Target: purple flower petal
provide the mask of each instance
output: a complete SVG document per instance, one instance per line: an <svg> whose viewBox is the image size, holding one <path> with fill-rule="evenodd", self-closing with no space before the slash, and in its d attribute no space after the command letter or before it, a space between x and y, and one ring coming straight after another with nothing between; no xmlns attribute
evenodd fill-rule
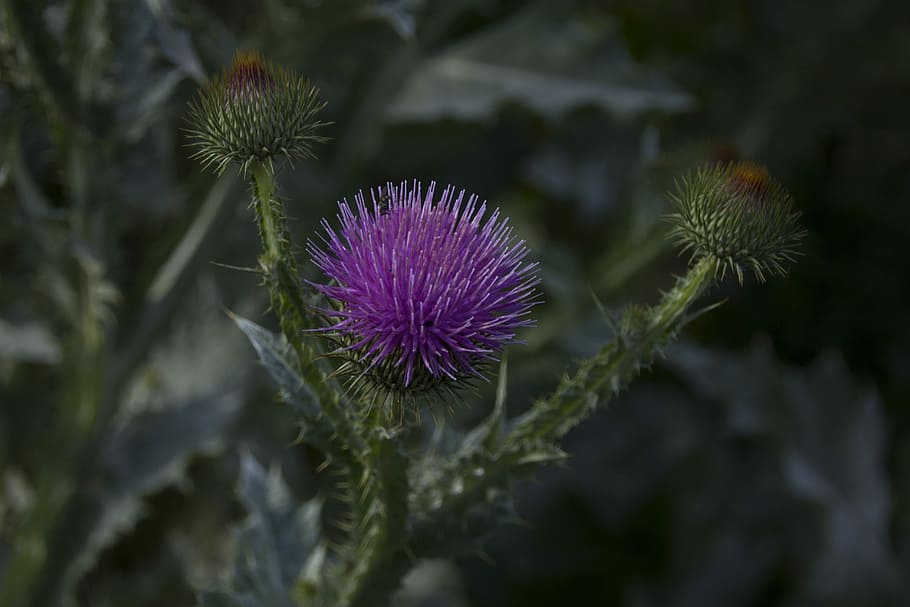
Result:
<svg viewBox="0 0 910 607"><path fill-rule="evenodd" d="M488 215L484 201L448 186L434 204L435 182L422 195L420 182L405 184L387 187L388 200L372 191L369 205L362 192L356 195L353 209L346 201L339 203L338 231L324 220L320 246L310 240L307 251L331 282L313 285L339 306L323 311L335 323L321 330L342 336L349 350L358 352L363 368L390 363L400 370L403 386L408 387L418 373L440 379L478 375L483 362L494 359L506 344L516 343L515 330L533 324L529 311L536 302L537 264L524 261L528 253L524 241L516 241L506 218L501 218L498 208Z"/></svg>

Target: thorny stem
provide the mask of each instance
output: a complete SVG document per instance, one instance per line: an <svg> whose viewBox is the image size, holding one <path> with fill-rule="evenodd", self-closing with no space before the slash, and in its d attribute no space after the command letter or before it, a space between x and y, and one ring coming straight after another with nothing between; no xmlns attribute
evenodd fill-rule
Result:
<svg viewBox="0 0 910 607"><path fill-rule="evenodd" d="M252 164L254 207L259 224L262 247L259 263L270 297L272 307L278 317L281 330L297 356L298 370L307 383L317 392L323 411L333 426L341 444L346 446L351 456L343 463L347 466L354 466L357 455L365 450L365 440L358 434L350 409L334 398L333 383L327 380L326 375L317 363L317 358L320 353L309 341L304 340L305 332L319 325L319 319L313 311L313 306L304 298L307 291L299 277L281 203L275 195L275 175L273 163L266 161Z"/></svg>
<svg viewBox="0 0 910 607"><path fill-rule="evenodd" d="M408 492L407 463L393 432L388 432L382 425L382 421L377 413L374 427L375 433L370 441L369 466L358 490L354 492L355 510L359 508L361 512L355 514L354 527L348 552L342 554L341 566L347 569L336 579L339 607L373 605L373 591L377 587L383 588L382 596L393 591L397 586L398 580L378 576L385 560L392 556L404 545L408 515Z"/></svg>
<svg viewBox="0 0 910 607"><path fill-rule="evenodd" d="M389 585L389 579L400 580L415 558L425 558L440 554L443 542L465 532L463 526L473 507L488 501L490 495L507 490L512 482L528 475L553 458L539 448L554 443L633 379L642 367L648 364L686 323L690 306L712 286L717 261L704 258L695 264L647 314L629 335L617 337L592 358L585 361L573 376L565 378L549 397L536 402L529 411L514 421L510 430L497 438L489 448L456 459L431 487L414 488L421 493L434 492L440 499L432 509L416 515L407 543L408 552L402 549L382 561L371 580L386 580L361 594L373 596L377 592L380 596L372 604L384 604L395 587ZM434 501L418 498L414 503L425 504ZM459 486L457 493L447 488ZM482 470L483 474L474 474L473 470Z"/></svg>
<svg viewBox="0 0 910 607"><path fill-rule="evenodd" d="M255 209L259 223L262 251L259 261L270 293L272 305L279 319L282 330L300 355L307 351L299 335L307 328L306 307L302 299L303 286L299 279L295 262L287 236L285 224L279 203L274 197L275 183L274 167L270 163L254 163L252 166Z"/></svg>
<svg viewBox="0 0 910 607"><path fill-rule="evenodd" d="M661 300L659 304L649 309L645 324L632 334L609 344L599 354L583 365L573 377L564 379L550 397L536 402L529 411L517 419L506 440L515 443L531 440L554 441L560 439L592 411L591 395L601 395L606 387L613 393L617 392L636 376L640 367L649 363L674 336L685 323L688 309L712 284L717 264L713 258L703 258L694 265Z"/></svg>
<svg viewBox="0 0 910 607"><path fill-rule="evenodd" d="M711 259L702 259L693 266L646 316L638 330L627 336L619 336L605 346L598 354L584 362L573 376L565 378L548 398L537 401L529 411L515 420L510 431L501 437L498 446L491 449L485 469L491 471L472 481L460 495L447 498L434 518L454 507L458 509L469 507L473 498L492 488L498 488L505 484L511 472L526 460L530 451L543 444L551 444L561 439L576 425L595 410L598 405L603 406L638 374L642 366L649 364L685 323L688 309L712 284L716 263Z"/></svg>
<svg viewBox="0 0 910 607"><path fill-rule="evenodd" d="M256 163L251 166L253 178L254 205L259 223L262 249L259 261L282 332L295 351L300 373L317 394L324 414L334 429L340 444L345 445L342 464L352 515L349 543L342 550L340 568L327 593L337 596L339 605L352 604L361 599L364 583L376 583L374 573L378 563L396 550L403 536L407 514L407 489L406 466L392 437L381 434L363 435L363 429L380 429L378 424L358 424L344 401L333 397L332 384L316 362L317 351L304 342L305 331L318 326L318 320L304 299L304 287L299 278L281 207L275 196L275 176L272 164Z"/></svg>

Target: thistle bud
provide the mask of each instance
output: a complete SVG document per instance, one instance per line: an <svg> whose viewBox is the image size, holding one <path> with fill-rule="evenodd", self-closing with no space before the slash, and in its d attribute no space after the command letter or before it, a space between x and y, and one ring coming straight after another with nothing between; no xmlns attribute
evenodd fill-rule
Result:
<svg viewBox="0 0 910 607"><path fill-rule="evenodd" d="M735 273L742 284L744 271L752 270L759 281L764 281L767 274L784 275L787 263L799 254L797 246L806 233L797 223L801 214L793 208L792 197L782 185L770 176L765 167L753 162L735 162L702 168L679 182L677 192L670 197L676 211L669 218L673 226L670 236L696 259L709 258L715 261L717 274L723 277L728 270Z"/></svg>
<svg viewBox="0 0 910 607"><path fill-rule="evenodd" d="M311 144L326 140L313 132L325 124L315 120L315 116L325 105L317 99L318 90L308 82L287 69L270 64L259 53L237 51L230 67L207 83L190 106L189 113L191 145L198 148L192 157L201 159L205 167L214 166L219 174L231 163L237 162L244 173L254 161L265 162L284 156L291 160L312 157Z"/></svg>

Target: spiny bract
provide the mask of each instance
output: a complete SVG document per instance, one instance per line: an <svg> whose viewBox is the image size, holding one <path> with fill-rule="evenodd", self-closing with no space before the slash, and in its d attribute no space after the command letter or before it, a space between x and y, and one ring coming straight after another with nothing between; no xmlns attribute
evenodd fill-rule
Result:
<svg viewBox="0 0 910 607"><path fill-rule="evenodd" d="M271 65L259 53L239 51L235 55L230 67L207 83L190 106L189 115L191 144L198 149L192 156L201 159L205 167L214 166L220 174L230 163L238 163L243 173L255 161L269 161L282 156L291 160L312 157L311 144L326 140L314 134L315 130L325 124L315 120L315 116L325 105L318 100L318 90L307 81L282 67Z"/></svg>
<svg viewBox="0 0 910 607"><path fill-rule="evenodd" d="M752 162L734 162L703 167L681 181L677 192L670 196L676 212L668 218L673 225L671 237L695 258L707 257L716 261L716 271L722 278L728 269L735 273L742 283L744 271L751 269L760 281L764 281L766 274L785 274L785 264L799 254L797 246L806 233L798 224L800 213L794 209L791 196L783 186L771 177L763 166Z"/></svg>
<svg viewBox="0 0 910 607"><path fill-rule="evenodd" d="M322 330L337 340L346 361L341 367L353 376L356 389L372 401L401 402L429 392L443 393L457 389L464 381L481 374L485 363L495 358L505 345L516 342L515 330L532 324L529 313L536 300L537 264L524 261L528 253L524 241L516 241L507 220L496 209L486 217L486 204L449 185L434 203L435 183L431 183L424 196L417 181L412 186L388 184L384 192L372 192L369 205L362 192L356 194L354 208L345 201L339 204L340 231L336 231L323 219L322 248L309 241L308 249L318 267L330 278L329 284L314 285L337 305L324 311L333 324Z"/></svg>

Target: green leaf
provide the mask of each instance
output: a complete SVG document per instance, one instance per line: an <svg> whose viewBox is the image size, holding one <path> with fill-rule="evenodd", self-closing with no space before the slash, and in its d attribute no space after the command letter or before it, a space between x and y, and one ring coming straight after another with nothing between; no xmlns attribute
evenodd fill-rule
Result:
<svg viewBox="0 0 910 607"><path fill-rule="evenodd" d="M499 372L496 395L492 411L485 419L466 435L459 450L459 457L467 457L482 449L491 449L503 431L505 416L505 405L507 393L507 377L508 373L507 352L502 355Z"/></svg>
<svg viewBox="0 0 910 607"><path fill-rule="evenodd" d="M446 117L468 120L485 120L505 104L513 101L552 119L582 105L592 105L621 118L651 113L673 114L689 111L694 103L690 96L652 74L643 73L631 59L625 56L617 28L608 18L586 19L555 3L539 3L500 26L485 32L424 63L405 84L386 112L391 121L433 121Z"/></svg>
<svg viewBox="0 0 910 607"><path fill-rule="evenodd" d="M165 482L172 482L180 478L187 456L199 452L216 452L223 448L225 433L229 425L235 420L243 402L240 390L232 390L221 394L199 399L161 411L139 414L112 436L104 453L105 484L111 494L125 494L155 490Z"/></svg>
<svg viewBox="0 0 910 607"><path fill-rule="evenodd" d="M67 60L66 67L80 100L84 103L96 102L97 93L105 88L101 85L106 65L105 54L111 43L109 27L109 3L103 0L72 0L67 14L63 44L63 53Z"/></svg>
<svg viewBox="0 0 910 607"><path fill-rule="evenodd" d="M241 598L227 591L206 591L197 593L198 607L248 607L249 603Z"/></svg>
<svg viewBox="0 0 910 607"><path fill-rule="evenodd" d="M61 346L57 339L43 322L35 321L18 324L12 324L0 318L0 362L14 361L47 364L55 364L59 362L61 357Z"/></svg>
<svg viewBox="0 0 910 607"><path fill-rule="evenodd" d="M815 504L824 511L821 546L806 578L810 593L821 597L833 592L851 595L894 583L899 567L891 546L889 526L892 497L885 466L885 435L880 398L876 390L855 380L839 355L827 353L806 369L787 368L778 361L769 343L759 342L746 354L712 351L688 345L674 347L666 365L676 370L701 398L721 402L730 431L740 435L765 438L779 444L779 464L787 492L796 497Z"/></svg>
<svg viewBox="0 0 910 607"><path fill-rule="evenodd" d="M319 398L312 388L297 372L293 353L284 337L274 333L246 319L231 315L237 325L250 341L264 366L280 389L283 400L290 404L299 415L302 427L301 440L318 447L330 455L339 455L337 441L333 441L334 431L331 423L323 413Z"/></svg>
<svg viewBox="0 0 910 607"><path fill-rule="evenodd" d="M302 506L298 506L283 480L277 467L272 467L267 473L248 452L242 458L238 494L270 546L269 552L276 557L281 582L286 587L290 587L300 575L304 565L319 541L321 502L311 499Z"/></svg>
<svg viewBox="0 0 910 607"><path fill-rule="evenodd" d="M274 333L249 320L236 316L231 316L237 325L250 341L264 366L280 389L285 400L307 419L318 418L320 411L318 396L296 371L290 348L283 336Z"/></svg>
<svg viewBox="0 0 910 607"><path fill-rule="evenodd" d="M192 39L191 33L178 25L179 14L170 2L147 3L153 25L153 32L161 52L176 66L199 83L203 82L206 77L205 71Z"/></svg>
<svg viewBox="0 0 910 607"><path fill-rule="evenodd" d="M225 431L241 408L242 396L237 390L194 401L162 411L137 415L110 436L101 455L99 477L87 479L61 527L61 532L52 537L47 548L49 556L36 597L39 604L50 604L58 594L65 596L69 590L94 564L102 551L138 522L145 513L143 497L183 479L186 466L193 456L200 453L215 453L223 447Z"/></svg>
<svg viewBox="0 0 910 607"><path fill-rule="evenodd" d="M229 204L230 196L237 184L237 179L232 175L226 175L211 184L203 201L183 234L166 259L155 269L153 278L145 291L141 306L135 313L137 320L111 370L112 383L118 391L142 362L151 346L163 335L168 335L163 329L178 313L178 307L190 283L199 276L201 263L207 244L223 223ZM191 319L193 326L199 325L197 319ZM193 365L192 373L197 373L198 365Z"/></svg>
<svg viewBox="0 0 910 607"><path fill-rule="evenodd" d="M249 510L249 516L234 533L235 555L233 567L223 589L202 591L197 596L202 607L295 607L290 591L307 566L308 559L322 559L321 552L317 550L320 534L320 500L310 500L299 506L276 467L266 472L250 453L246 452L241 455L240 478L238 484L238 495Z"/></svg>
<svg viewBox="0 0 910 607"><path fill-rule="evenodd" d="M360 12L365 17L377 19L386 22L391 29L402 39L414 39L417 25L417 3L412 0L393 0L367 4Z"/></svg>

